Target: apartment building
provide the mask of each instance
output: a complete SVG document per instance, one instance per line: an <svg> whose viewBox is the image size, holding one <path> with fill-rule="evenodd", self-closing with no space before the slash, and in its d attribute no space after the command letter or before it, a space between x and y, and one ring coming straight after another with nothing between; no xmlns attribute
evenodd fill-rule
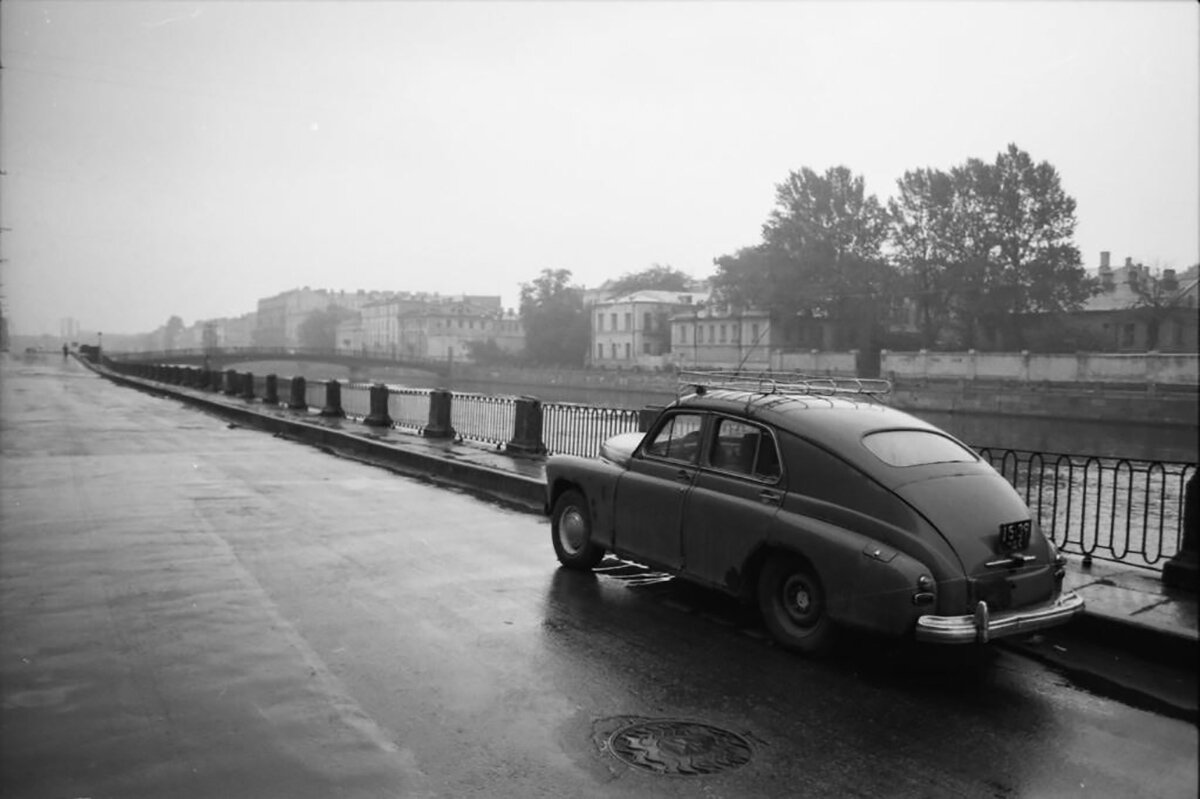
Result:
<svg viewBox="0 0 1200 799"><path fill-rule="evenodd" d="M472 344L482 345L492 342L501 350L510 354L517 354L524 351L524 330L520 318L510 311L506 313L500 310L499 297L494 301L481 304L471 301L452 301L426 304L401 314L399 318L399 351L405 356L423 359L442 359L470 362Z"/></svg>
<svg viewBox="0 0 1200 799"><path fill-rule="evenodd" d="M675 315L698 306L708 300L707 292L685 292L645 290L609 299L598 301L591 305L592 344L589 359L590 365L605 368L626 368L633 367L652 368L662 366L672 346L670 319Z"/></svg>
<svg viewBox="0 0 1200 799"><path fill-rule="evenodd" d="M769 312L756 310L744 311L712 305L695 307L689 312L676 313L670 317L671 337L669 362L680 367L767 369L771 364L770 353L772 348L780 346L776 328L772 327Z"/></svg>
<svg viewBox="0 0 1200 799"><path fill-rule="evenodd" d="M353 291L334 291L322 289L313 289L306 287L294 289L258 301L257 320L254 336L254 343L264 346L297 346L299 326L314 312L321 311L333 306L361 312L367 306L392 296L391 292L357 290Z"/></svg>

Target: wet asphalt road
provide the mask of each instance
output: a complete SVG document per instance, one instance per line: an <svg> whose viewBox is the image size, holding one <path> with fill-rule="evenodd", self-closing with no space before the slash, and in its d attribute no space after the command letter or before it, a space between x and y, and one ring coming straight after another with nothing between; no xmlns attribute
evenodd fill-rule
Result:
<svg viewBox="0 0 1200 799"><path fill-rule="evenodd" d="M929 650L853 645L826 662L779 652L765 641L753 615L709 593L627 567L593 577L557 570L546 521L228 424L176 403L111 385L76 365L50 357L0 362L0 786L4 797L821 796L1196 796L1197 728L1082 692L1053 671L1008 652L962 653L942 664ZM636 770L606 752L608 736L629 721L648 718L697 720L743 735L753 746L749 764L708 777L661 776Z"/></svg>

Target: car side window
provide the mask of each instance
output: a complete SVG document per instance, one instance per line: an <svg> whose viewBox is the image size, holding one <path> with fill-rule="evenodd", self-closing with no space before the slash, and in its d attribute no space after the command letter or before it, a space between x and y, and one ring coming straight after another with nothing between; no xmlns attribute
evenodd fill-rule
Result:
<svg viewBox="0 0 1200 799"><path fill-rule="evenodd" d="M694 463L698 458L702 428L702 417L698 414L674 414L658 430L651 441L644 448L644 454L648 456L689 463Z"/></svg>
<svg viewBox="0 0 1200 799"><path fill-rule="evenodd" d="M774 438L764 428L731 419L719 419L709 455L709 465L716 469L733 472L767 481L776 481L781 475L780 460Z"/></svg>

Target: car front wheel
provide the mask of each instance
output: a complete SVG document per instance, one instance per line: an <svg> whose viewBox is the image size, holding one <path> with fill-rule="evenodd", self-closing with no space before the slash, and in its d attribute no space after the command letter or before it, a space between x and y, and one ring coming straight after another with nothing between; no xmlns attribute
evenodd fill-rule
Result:
<svg viewBox="0 0 1200 799"><path fill-rule="evenodd" d="M578 491L570 490L562 494L555 503L551 522L553 546L559 561L566 567L579 570L589 570L598 564L604 554L604 549L591 541L591 524L590 513L584 498Z"/></svg>
<svg viewBox="0 0 1200 799"><path fill-rule="evenodd" d="M826 653L832 643L833 625L826 613L825 596L821 583L814 570L802 560L792 557L774 557L765 565L758 583L758 599L764 622L776 642L787 649L812 654Z"/></svg>

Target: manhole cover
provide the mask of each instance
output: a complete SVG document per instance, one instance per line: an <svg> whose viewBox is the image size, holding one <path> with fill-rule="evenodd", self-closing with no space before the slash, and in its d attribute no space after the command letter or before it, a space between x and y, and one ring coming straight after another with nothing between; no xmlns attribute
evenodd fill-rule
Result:
<svg viewBox="0 0 1200 799"><path fill-rule="evenodd" d="M735 733L702 723L666 720L639 722L623 727L609 737L609 748L619 759L637 768L658 774L696 776L713 774L741 767L751 760L752 749L748 741Z"/></svg>

